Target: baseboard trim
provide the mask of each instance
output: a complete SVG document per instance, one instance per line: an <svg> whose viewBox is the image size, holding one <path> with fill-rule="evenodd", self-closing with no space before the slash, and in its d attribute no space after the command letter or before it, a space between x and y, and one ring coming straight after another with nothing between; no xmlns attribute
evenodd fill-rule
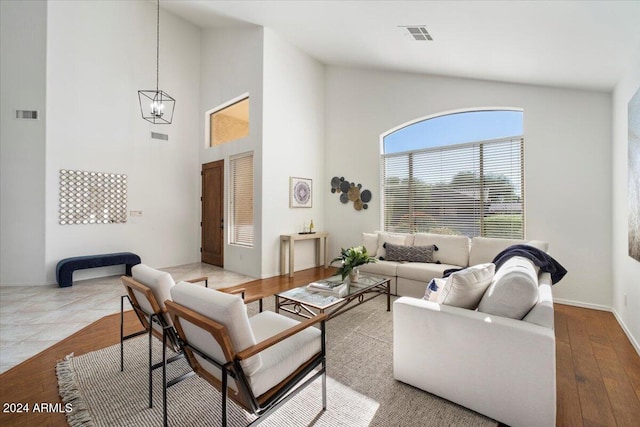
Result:
<svg viewBox="0 0 640 427"><path fill-rule="evenodd" d="M585 308L593 309L603 311L611 312L612 308L608 306L596 304L587 303L578 301L559 299L554 298L554 303L580 307Z"/></svg>
<svg viewBox="0 0 640 427"><path fill-rule="evenodd" d="M638 354L639 356L640 354L640 346L633 336L620 316L615 309L613 307L611 311L619 324L627 337Z"/></svg>

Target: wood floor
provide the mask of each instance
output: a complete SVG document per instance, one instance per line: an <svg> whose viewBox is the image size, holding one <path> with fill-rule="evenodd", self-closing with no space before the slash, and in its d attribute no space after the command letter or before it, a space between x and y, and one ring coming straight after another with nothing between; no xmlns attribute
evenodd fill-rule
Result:
<svg viewBox="0 0 640 427"><path fill-rule="evenodd" d="M557 426L640 426L640 357L611 313L555 304L555 315L557 366ZM0 397L3 407L0 417L0 426L67 426L65 413L6 413L4 407L11 403L28 403L31 410L35 403L60 403L55 372L55 363L69 354L79 355L115 344L119 342L119 314L105 317L19 365L0 375ZM327 276L334 270L316 268L296 273L294 280L284 276L261 280L234 287L247 289L247 297L259 294L266 296ZM140 326L131 311L125 315L126 334L137 330Z"/></svg>

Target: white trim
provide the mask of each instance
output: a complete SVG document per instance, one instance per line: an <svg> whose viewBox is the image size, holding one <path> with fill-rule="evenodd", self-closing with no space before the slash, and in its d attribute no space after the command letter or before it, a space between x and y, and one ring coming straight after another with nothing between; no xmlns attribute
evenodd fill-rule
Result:
<svg viewBox="0 0 640 427"><path fill-rule="evenodd" d="M212 148L209 143L210 129L211 126L209 116L212 114L229 106L239 102L245 99L249 99L251 93L247 92L243 94L211 109L206 111L204 114L204 136L203 141L205 148Z"/></svg>
<svg viewBox="0 0 640 427"><path fill-rule="evenodd" d="M629 330L626 326L622 319L614 308L613 307L611 311L629 340L635 349L639 356L640 354L640 345L635 339Z"/></svg>
<svg viewBox="0 0 640 427"><path fill-rule="evenodd" d="M554 298L553 302L555 303L573 306L604 311L611 312L612 308L608 306L596 304L586 303L578 301L559 299Z"/></svg>

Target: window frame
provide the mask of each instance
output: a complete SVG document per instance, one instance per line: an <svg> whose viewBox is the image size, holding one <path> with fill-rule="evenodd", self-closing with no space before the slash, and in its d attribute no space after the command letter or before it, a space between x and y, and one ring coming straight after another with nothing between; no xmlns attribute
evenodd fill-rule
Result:
<svg viewBox="0 0 640 427"><path fill-rule="evenodd" d="M467 142L385 154L385 137L399 130L431 119L453 114L487 111L524 111L510 108L490 108L442 113L407 123L384 133L380 138L380 158L381 230L393 232L431 232L425 224L433 224L433 228L441 228L444 233L453 231L470 237L481 236L524 239L526 235L525 210L525 180L524 135L514 135L509 137ZM462 158L460 170L448 169L440 175L428 169L420 170L420 164L444 164ZM474 200L463 200L449 204L445 201L447 192L457 191L462 194L461 190L470 191ZM484 168L483 148L496 149L488 158L492 167L496 158L504 164L501 169ZM504 195L497 189L496 178L507 177L511 192L505 191ZM447 205L460 209L468 209L466 222L462 219L465 215L456 213L448 218ZM467 181L456 181L470 186L463 188L454 186L454 177L471 171ZM390 178L398 178L395 182L396 187L391 190L386 175ZM489 178L493 178L493 192L484 186ZM497 209L505 210L490 214L489 208L493 205ZM394 195L394 206L389 206L390 195ZM505 151L511 159L499 159ZM466 169L476 161L477 169ZM429 216L439 208L443 210L437 215ZM460 154L464 149L469 149L470 154ZM445 175L450 177L450 181L442 180ZM389 168L395 169L395 174L389 173ZM423 158L416 161L414 156ZM504 148L496 144L506 144ZM419 182L422 188L416 187Z"/></svg>
<svg viewBox="0 0 640 427"><path fill-rule="evenodd" d="M208 149L213 149L249 136L250 134L250 115L248 118L249 127L247 135L242 137L231 140L218 144L212 144L211 141L212 136L211 120L211 116L238 103L245 101L250 102L250 93L247 92L217 106L205 112L204 117L204 146Z"/></svg>
<svg viewBox="0 0 640 427"><path fill-rule="evenodd" d="M229 194L228 209L228 245L250 248L254 248L255 238L255 167L254 162L255 158L254 151L229 156L229 181L228 190ZM250 176L243 176L242 183L237 183L238 179L238 175L237 171L239 166L246 167L246 165L238 163L250 157ZM251 182L250 194L250 203L238 199L247 194L239 194L237 186ZM238 217L242 215L250 215L250 223L237 224L241 221ZM238 211L238 207L243 207L244 211ZM245 186L242 190L246 191L248 190Z"/></svg>

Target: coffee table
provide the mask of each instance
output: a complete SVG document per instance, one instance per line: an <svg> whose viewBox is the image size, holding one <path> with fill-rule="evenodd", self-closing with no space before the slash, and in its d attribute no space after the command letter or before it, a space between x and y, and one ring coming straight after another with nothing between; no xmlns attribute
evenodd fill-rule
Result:
<svg viewBox="0 0 640 427"><path fill-rule="evenodd" d="M390 311L390 279L387 278L360 274L358 282L352 283L345 279L348 284L348 293L342 297L332 296L309 290L306 285L275 294L275 308L276 314L281 310L306 318L311 318L321 313L326 313L330 319L380 295L386 295L387 301L387 311ZM337 281L341 280L339 276L333 276L327 280Z"/></svg>

